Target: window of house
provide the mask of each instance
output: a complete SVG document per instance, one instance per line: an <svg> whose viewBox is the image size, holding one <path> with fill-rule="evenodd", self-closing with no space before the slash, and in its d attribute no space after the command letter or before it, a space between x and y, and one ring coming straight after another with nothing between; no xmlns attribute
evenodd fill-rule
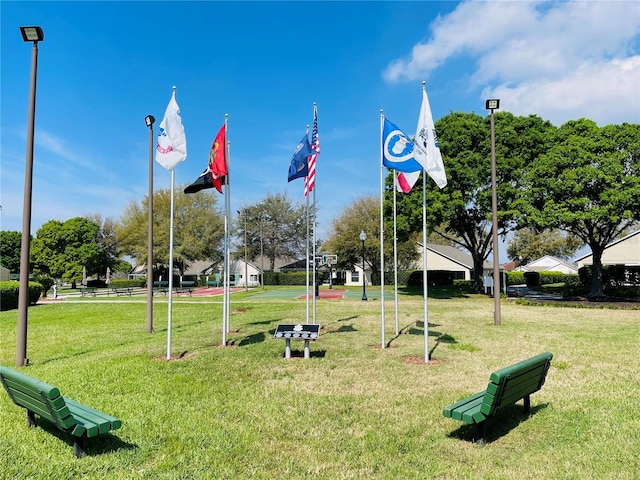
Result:
<svg viewBox="0 0 640 480"><path fill-rule="evenodd" d="M351 281L352 283L356 283L359 282L359 271L355 270L354 269L351 273Z"/></svg>

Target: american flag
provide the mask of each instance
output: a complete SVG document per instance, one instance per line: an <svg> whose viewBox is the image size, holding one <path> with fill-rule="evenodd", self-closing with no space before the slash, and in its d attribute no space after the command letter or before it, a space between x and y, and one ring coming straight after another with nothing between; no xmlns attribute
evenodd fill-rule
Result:
<svg viewBox="0 0 640 480"><path fill-rule="evenodd" d="M307 196L313 189L315 185L315 170L316 158L320 151L320 145L318 133L317 116L317 107L314 103L314 119L312 131L311 146L315 153L308 157L308 176L305 177L304 190L304 196Z"/></svg>

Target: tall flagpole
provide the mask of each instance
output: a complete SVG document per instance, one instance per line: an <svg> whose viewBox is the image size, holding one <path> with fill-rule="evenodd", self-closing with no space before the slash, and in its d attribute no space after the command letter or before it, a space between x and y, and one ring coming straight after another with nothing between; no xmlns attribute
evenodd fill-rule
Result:
<svg viewBox="0 0 640 480"><path fill-rule="evenodd" d="M306 304L307 308L306 313L306 319L307 325L309 322L309 303L311 299L309 296L309 227L310 223L311 213L309 209L309 194L307 191L307 236L306 240L307 248L307 277L306 284L307 288L306 295ZM307 138L309 135L309 125L307 125ZM315 289L313 294L315 298ZM307 169L307 175L309 174ZM307 168L308 170L308 163Z"/></svg>
<svg viewBox="0 0 640 480"><path fill-rule="evenodd" d="M395 170L393 173L394 180L393 187L393 230L394 252L394 289L395 311L395 335L397 336L399 333L398 304L398 272L397 249L397 203L396 199L397 195L397 173Z"/></svg>
<svg viewBox="0 0 640 480"><path fill-rule="evenodd" d="M383 160L384 156L383 145L383 140L384 118L383 109L380 109L380 169L381 167L380 174L380 257L381 291L381 349L385 349L385 308L384 285L384 230L383 207L384 185L384 167Z"/></svg>
<svg viewBox="0 0 640 480"><path fill-rule="evenodd" d="M173 288L173 253L174 231L174 190L175 170L171 170L171 185L170 208L170 237L169 260L169 273L168 296L168 312L167 335L167 360L171 359L171 343L172 321L172 310Z"/></svg>
<svg viewBox="0 0 640 480"><path fill-rule="evenodd" d="M314 293L313 298L313 320L312 322L315 326L316 322L316 289L317 275L316 268L317 268L316 255L316 191L315 184L314 183L313 194L313 203L312 201L313 210L311 215L312 217L312 226L313 230L312 235L313 269L313 289Z"/></svg>
<svg viewBox="0 0 640 480"><path fill-rule="evenodd" d="M426 175L422 174L423 184L423 292L424 314L423 323L424 321L424 359L425 363L429 362L428 333L428 289L427 266L427 249L426 244L427 244L426 211Z"/></svg>
<svg viewBox="0 0 640 480"><path fill-rule="evenodd" d="M226 143L225 148L227 149L225 153L227 172L225 179L225 215L226 219L225 244L225 289L226 295L223 296L223 301L225 304L223 323L223 345L226 345L226 335L230 330L230 243L230 228L231 216L230 193L230 142L228 139L228 114L225 114L225 137Z"/></svg>

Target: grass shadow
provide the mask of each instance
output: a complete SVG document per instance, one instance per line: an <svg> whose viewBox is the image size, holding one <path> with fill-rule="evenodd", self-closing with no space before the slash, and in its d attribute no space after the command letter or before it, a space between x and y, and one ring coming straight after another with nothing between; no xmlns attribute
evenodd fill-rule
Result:
<svg viewBox="0 0 640 480"><path fill-rule="evenodd" d="M519 404L513 404L500 411L498 415L485 420L486 424L485 443L491 443L506 435L512 430L532 416L541 410L548 407L548 403L532 406L528 415L523 412L523 405ZM477 425L468 425L464 424L452 432L448 434L448 437L475 443L479 440L479 435Z"/></svg>
<svg viewBox="0 0 640 480"><path fill-rule="evenodd" d="M120 450L129 450L138 449L137 445L126 442L113 433L112 432L89 438L85 438L83 448L84 456L88 456L99 455ZM73 456L74 437L71 435L58 429L56 426L49 422L36 416L35 422L37 427L27 427L30 428L39 428L56 437L71 447L68 455Z"/></svg>
<svg viewBox="0 0 640 480"><path fill-rule="evenodd" d="M348 325L341 325L339 328L326 331L322 333L328 334L337 333L342 333L355 332L359 331L357 329L353 327L353 323Z"/></svg>
<svg viewBox="0 0 640 480"><path fill-rule="evenodd" d="M260 333L253 334L246 337L241 340L238 344L239 347L265 342L266 336L264 332L258 332Z"/></svg>
<svg viewBox="0 0 640 480"><path fill-rule="evenodd" d="M326 355L326 350L321 350L313 351L315 350L310 350L310 358L324 358ZM299 350L291 348L291 358L304 359L304 350ZM284 352L281 357L284 358Z"/></svg>

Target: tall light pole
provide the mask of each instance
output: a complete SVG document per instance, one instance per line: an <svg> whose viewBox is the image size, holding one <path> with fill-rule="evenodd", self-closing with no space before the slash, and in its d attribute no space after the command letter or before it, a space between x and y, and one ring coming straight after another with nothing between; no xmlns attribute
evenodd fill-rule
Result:
<svg viewBox="0 0 640 480"><path fill-rule="evenodd" d="M366 301L368 300L366 294L366 285L365 262L365 241L367 237L363 229L360 233L359 237L362 243L362 262L363 280L362 278L363 288L362 301Z"/></svg>
<svg viewBox="0 0 640 480"><path fill-rule="evenodd" d="M491 171L492 193L492 225L493 247L493 283L494 305L494 325L501 325L500 290L500 276L499 265L498 242L497 198L496 160L495 155L495 139L494 116L494 110L499 109L500 99L490 99L486 101L486 109L490 110L491 149Z"/></svg>
<svg viewBox="0 0 640 480"><path fill-rule="evenodd" d="M38 26L19 27L25 42L33 42L32 53L29 109L28 114L25 177L21 242L19 288L18 319L16 341L16 367L28 365L27 350L27 332L29 297L29 269L30 247L30 235L32 200L33 157L35 114L37 69L38 51L38 42L43 41L44 35L42 28Z"/></svg>
<svg viewBox="0 0 640 480"><path fill-rule="evenodd" d="M154 148L153 127L155 119L152 115L145 116L145 123L149 130L149 156L148 161L149 165L148 182L149 186L148 197L148 244L147 267L147 333L153 333L153 152Z"/></svg>

